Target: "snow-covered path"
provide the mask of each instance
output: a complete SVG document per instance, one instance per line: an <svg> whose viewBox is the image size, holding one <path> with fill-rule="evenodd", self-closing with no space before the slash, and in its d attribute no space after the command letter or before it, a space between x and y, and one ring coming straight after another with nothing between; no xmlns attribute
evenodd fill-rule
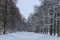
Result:
<svg viewBox="0 0 60 40"><path fill-rule="evenodd" d="M49 35L40 34L32 32L17 32L15 33L14 33L3 35L0 36L0 40L60 40L60 37L49 36Z"/></svg>

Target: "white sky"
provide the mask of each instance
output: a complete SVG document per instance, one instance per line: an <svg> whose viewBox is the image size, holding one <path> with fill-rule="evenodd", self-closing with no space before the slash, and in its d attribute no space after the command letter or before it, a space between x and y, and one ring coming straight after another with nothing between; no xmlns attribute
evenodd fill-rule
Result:
<svg viewBox="0 0 60 40"><path fill-rule="evenodd" d="M20 12L23 16L23 17L28 18L29 14L33 12L34 10L34 5L39 5L40 1L39 3L39 0L19 0L17 4L18 8L19 8Z"/></svg>

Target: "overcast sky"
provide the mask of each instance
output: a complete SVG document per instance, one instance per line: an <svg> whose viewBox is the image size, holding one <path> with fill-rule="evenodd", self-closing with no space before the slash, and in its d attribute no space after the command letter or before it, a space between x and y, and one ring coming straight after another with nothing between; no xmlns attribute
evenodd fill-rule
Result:
<svg viewBox="0 0 60 40"><path fill-rule="evenodd" d="M20 11L23 16L23 17L28 18L29 14L33 12L34 10L34 5L39 5L40 1L39 3L39 0L19 0L17 4L18 7Z"/></svg>

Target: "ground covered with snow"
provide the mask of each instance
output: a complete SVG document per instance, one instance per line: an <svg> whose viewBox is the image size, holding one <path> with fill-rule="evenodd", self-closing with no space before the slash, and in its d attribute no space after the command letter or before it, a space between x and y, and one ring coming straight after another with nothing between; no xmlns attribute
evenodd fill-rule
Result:
<svg viewBox="0 0 60 40"><path fill-rule="evenodd" d="M36 33L32 32L15 32L17 33L13 33L4 35L0 35L0 40L60 40L60 37L59 37L54 36L56 37L52 36L41 34Z"/></svg>

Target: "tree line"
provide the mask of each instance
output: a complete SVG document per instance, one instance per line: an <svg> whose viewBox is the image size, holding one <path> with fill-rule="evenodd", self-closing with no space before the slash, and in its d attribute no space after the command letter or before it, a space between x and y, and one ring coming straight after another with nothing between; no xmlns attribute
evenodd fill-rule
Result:
<svg viewBox="0 0 60 40"><path fill-rule="evenodd" d="M29 31L32 31L40 33L48 34L49 33L51 35L55 34L54 35L55 37L56 33L59 37L60 35L60 0L39 0L43 3L38 6L34 6L34 13L29 16L28 21L31 26L30 28L33 29Z"/></svg>

